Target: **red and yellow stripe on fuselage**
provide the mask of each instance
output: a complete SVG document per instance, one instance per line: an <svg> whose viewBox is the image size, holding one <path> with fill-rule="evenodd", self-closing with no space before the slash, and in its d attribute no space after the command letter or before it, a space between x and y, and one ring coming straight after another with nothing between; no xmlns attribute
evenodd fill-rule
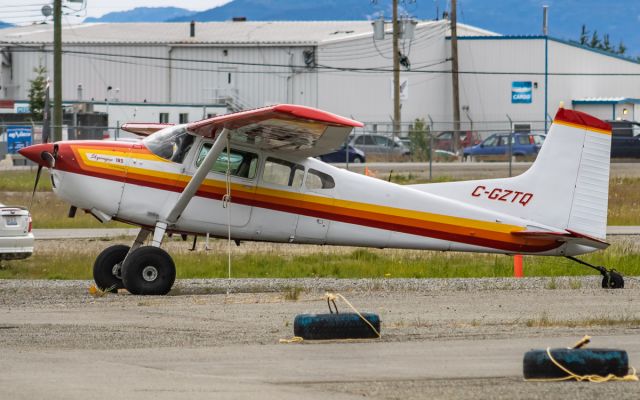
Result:
<svg viewBox="0 0 640 400"><path fill-rule="evenodd" d="M510 252L535 253L549 251L562 245L556 240L521 238L511 235L512 231L525 230L521 226L463 218L350 200L330 198L308 194L297 193L260 187L248 189L243 185L233 184L232 189L234 203L331 220L346 223L478 246ZM129 143L97 142L69 142L69 154L78 162L74 163L59 163L55 169L109 180L124 181L128 184L181 193L192 177L172 171L173 163L156 156L142 146ZM225 193L225 181L206 179L195 195L201 197L220 201ZM150 169L149 162L162 169ZM99 155L105 159L99 160Z"/></svg>

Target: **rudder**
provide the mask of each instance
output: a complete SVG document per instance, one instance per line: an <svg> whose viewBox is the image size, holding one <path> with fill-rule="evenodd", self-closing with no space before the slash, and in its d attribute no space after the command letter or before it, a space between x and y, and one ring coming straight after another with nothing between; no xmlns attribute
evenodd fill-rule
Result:
<svg viewBox="0 0 640 400"><path fill-rule="evenodd" d="M518 177L418 185L411 185L415 189L464 202L531 221L532 225L539 224L570 230L598 238L604 238L606 233L611 136L611 127L599 119L578 111L559 109L537 158L529 170ZM522 201L525 195L528 201Z"/></svg>

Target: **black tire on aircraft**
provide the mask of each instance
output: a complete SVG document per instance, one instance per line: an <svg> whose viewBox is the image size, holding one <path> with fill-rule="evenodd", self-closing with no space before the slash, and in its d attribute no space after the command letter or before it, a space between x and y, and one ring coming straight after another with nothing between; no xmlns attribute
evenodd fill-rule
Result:
<svg viewBox="0 0 640 400"><path fill-rule="evenodd" d="M130 247L125 245L113 245L102 251L95 260L93 268L93 276L96 286L100 289L105 291L116 292L124 287L122 279L122 270L121 265Z"/></svg>
<svg viewBox="0 0 640 400"><path fill-rule="evenodd" d="M583 349L556 348L550 350L552 356L557 362L568 370L577 375L597 375L605 377L611 374L620 377L627 375L629 370L628 355L625 350L589 348ZM549 357L546 350L535 349L525 353L523 364L524 379L540 379L559 378L568 377L567 373L563 371L554 364Z"/></svg>
<svg viewBox="0 0 640 400"><path fill-rule="evenodd" d="M151 246L143 246L131 253L122 269L122 274L124 286L130 293L137 295L166 295L171 289L175 280L176 274L175 265L171 257L167 252L160 248Z"/></svg>
<svg viewBox="0 0 640 400"><path fill-rule="evenodd" d="M602 288L609 289L620 289L624 288L624 278L620 274L613 270L609 270L603 277L602 282Z"/></svg>
<svg viewBox="0 0 640 400"><path fill-rule="evenodd" d="M378 334L356 313L342 313L340 314L305 314L297 315L294 321L294 335L307 340L353 339L373 338L377 338ZM370 313L362 313L363 317L375 328L377 332L380 332L380 319L378 315Z"/></svg>

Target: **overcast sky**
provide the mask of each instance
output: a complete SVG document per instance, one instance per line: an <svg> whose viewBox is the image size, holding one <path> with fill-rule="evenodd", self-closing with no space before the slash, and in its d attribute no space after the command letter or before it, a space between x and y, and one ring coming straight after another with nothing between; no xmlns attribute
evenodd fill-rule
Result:
<svg viewBox="0 0 640 400"><path fill-rule="evenodd" d="M117 0L86 0L86 14L82 12L82 17L65 17L70 22L79 22L86 16L98 17L110 12L128 10L137 7L150 7L173 6L198 11L205 10L228 2L231 0ZM30 0L0 0L0 20L15 24L27 24L42 21L41 8L47 4L52 4L52 0L48 1ZM80 9L79 3L71 3L67 0L63 0L63 5L66 4L69 8Z"/></svg>

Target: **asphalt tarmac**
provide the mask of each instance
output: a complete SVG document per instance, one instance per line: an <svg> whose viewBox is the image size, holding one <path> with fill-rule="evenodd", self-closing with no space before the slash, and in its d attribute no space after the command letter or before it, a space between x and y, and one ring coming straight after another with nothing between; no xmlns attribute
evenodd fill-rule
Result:
<svg viewBox="0 0 640 400"><path fill-rule="evenodd" d="M593 335L593 346L627 349L632 366L640 364L639 316L640 298L637 281L631 279L627 289L611 291L597 289L597 277L586 277L579 281L557 278L557 289L547 289L544 279L521 280L510 286L510 280L458 280L446 286L441 280L406 281L406 291L399 279L374 282L330 280L292 280L287 283L267 280L232 280L230 296L225 294L226 280L180 281L168 297L142 297L123 294L94 297L87 293L88 281L0 281L0 357L3 367L0 377L0 398L5 399L328 399L603 399L640 399L640 382L584 383L535 383L522 380L522 357L530 348L567 347L586 334ZM279 338L291 338L293 318L301 312L327 312L322 290L335 287L363 311L378 312L383 322L381 339L368 341L279 343ZM287 300L287 285L305 288L297 299Z"/></svg>

